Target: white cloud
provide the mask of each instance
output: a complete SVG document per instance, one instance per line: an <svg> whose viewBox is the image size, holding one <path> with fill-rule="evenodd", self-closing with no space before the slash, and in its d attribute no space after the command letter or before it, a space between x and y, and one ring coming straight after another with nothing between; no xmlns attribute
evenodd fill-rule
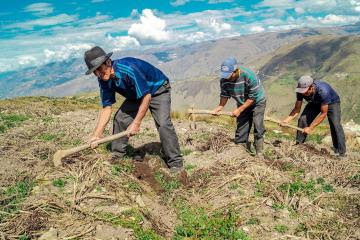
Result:
<svg viewBox="0 0 360 240"><path fill-rule="evenodd" d="M258 33L263 32L266 30L261 26L252 26L250 29L251 32Z"/></svg>
<svg viewBox="0 0 360 240"><path fill-rule="evenodd" d="M128 31L129 36L135 38L142 44L146 45L148 44L159 43L167 41L170 39L170 32L166 30L166 21L154 15L152 10L148 9L144 9L140 18L140 23L133 23Z"/></svg>
<svg viewBox="0 0 360 240"><path fill-rule="evenodd" d="M32 29L36 26L51 26L66 23L72 22L76 20L77 16L65 14L61 14L54 16L50 17L46 17L28 21L24 22L15 23L5 26L5 28L10 29L15 28L28 29Z"/></svg>
<svg viewBox="0 0 360 240"><path fill-rule="evenodd" d="M140 43L136 40L138 39L128 36L122 36L112 37L111 35L107 35L107 40L114 51L118 51L125 50L128 48L132 49L140 46Z"/></svg>
<svg viewBox="0 0 360 240"><path fill-rule="evenodd" d="M234 0L209 0L208 3L211 4L226 3L234 2Z"/></svg>
<svg viewBox="0 0 360 240"><path fill-rule="evenodd" d="M51 4L47 3L44 3L41 2L37 3L31 4L25 7L24 10L26 12L30 12L35 15L38 16L42 16L47 15L53 12L53 8Z"/></svg>
<svg viewBox="0 0 360 240"><path fill-rule="evenodd" d="M196 19L195 22L201 27L203 27L211 29L216 33L220 33L222 32L231 30L231 28L232 28L230 24L221 22L216 19L212 18L210 19Z"/></svg>
<svg viewBox="0 0 360 240"><path fill-rule="evenodd" d="M191 0L174 0L176 1L171 1L170 4L175 7L179 6L184 5L190 1Z"/></svg>
<svg viewBox="0 0 360 240"><path fill-rule="evenodd" d="M18 57L18 61L20 65L27 65L33 63L37 60L36 58L30 55L22 55Z"/></svg>
<svg viewBox="0 0 360 240"><path fill-rule="evenodd" d="M319 18L320 22L324 24L330 25L337 24L343 24L354 23L360 20L360 17L358 16L343 16L339 15L329 14L323 18Z"/></svg>

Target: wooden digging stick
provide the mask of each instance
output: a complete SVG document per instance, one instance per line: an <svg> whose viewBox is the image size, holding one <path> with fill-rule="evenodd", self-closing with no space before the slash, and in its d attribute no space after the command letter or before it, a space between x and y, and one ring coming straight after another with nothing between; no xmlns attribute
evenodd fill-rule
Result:
<svg viewBox="0 0 360 240"><path fill-rule="evenodd" d="M281 121L269 117L265 117L264 120L280 124L282 126L290 128L303 132L304 130L301 128L288 124L282 124ZM214 113L215 112L211 110L195 109L188 109L188 114L209 114L213 115ZM230 112L218 112L217 115L223 115L232 116L232 113Z"/></svg>
<svg viewBox="0 0 360 240"><path fill-rule="evenodd" d="M90 143L89 143L76 147L64 150L60 150L56 151L53 157L53 161L56 168L57 167L61 165L61 160L65 157L72 154L82 151L91 147ZM108 136L93 142L95 144L100 144L112 141L128 135L128 133L129 132L125 131L109 136Z"/></svg>

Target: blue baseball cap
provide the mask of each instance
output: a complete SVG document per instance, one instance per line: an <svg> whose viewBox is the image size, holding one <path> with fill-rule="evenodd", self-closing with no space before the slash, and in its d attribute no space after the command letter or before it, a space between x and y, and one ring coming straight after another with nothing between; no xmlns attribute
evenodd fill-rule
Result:
<svg viewBox="0 0 360 240"><path fill-rule="evenodd" d="M234 71L238 68L238 64L236 59L232 57L228 57L230 58L226 58L221 65L221 78L228 79Z"/></svg>

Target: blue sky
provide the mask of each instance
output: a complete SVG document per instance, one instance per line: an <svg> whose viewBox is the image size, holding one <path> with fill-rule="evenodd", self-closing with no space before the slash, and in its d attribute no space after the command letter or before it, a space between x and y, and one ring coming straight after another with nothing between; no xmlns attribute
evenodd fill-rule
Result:
<svg viewBox="0 0 360 240"><path fill-rule="evenodd" d="M117 0L47 1L12 0L2 4L0 12L0 47L2 51L0 58L0 72L18 70L26 67L42 65L51 62L82 56L84 51L95 45L99 45L108 51L113 50L118 51L130 49L144 49L156 47L174 46L180 44L187 44L225 37L271 31L277 31L305 27L322 27L352 24L360 21L360 0L209 0L173 0L169 1L161 0Z"/></svg>

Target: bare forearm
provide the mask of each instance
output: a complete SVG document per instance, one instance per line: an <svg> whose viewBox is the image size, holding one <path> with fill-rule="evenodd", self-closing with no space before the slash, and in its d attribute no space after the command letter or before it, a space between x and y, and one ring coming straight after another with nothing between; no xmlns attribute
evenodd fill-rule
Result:
<svg viewBox="0 0 360 240"><path fill-rule="evenodd" d="M98 120L97 125L94 131L93 136L97 136L98 137L102 136L103 133L105 128L109 121L111 116L112 108L111 106L107 106L102 109L101 110Z"/></svg>
<svg viewBox="0 0 360 240"><path fill-rule="evenodd" d="M221 97L220 99L219 106L224 107L226 104L228 100L229 99L225 97Z"/></svg>
<svg viewBox="0 0 360 240"><path fill-rule="evenodd" d="M151 99L151 94L148 94L144 96L142 100L137 114L134 120L134 124L135 123L140 125L142 120L146 114L147 110L148 110Z"/></svg>
<svg viewBox="0 0 360 240"><path fill-rule="evenodd" d="M294 108L291 112L287 118L286 117L284 121L286 122L290 122L291 121L298 116L299 112L299 111Z"/></svg>
<svg viewBox="0 0 360 240"><path fill-rule="evenodd" d="M313 129L317 126L326 118L327 114L325 113L321 113L320 115L316 117L314 121L313 121L309 127L312 129Z"/></svg>
<svg viewBox="0 0 360 240"><path fill-rule="evenodd" d="M252 99L248 99L243 103L245 104L242 104L239 108L239 110L243 111L252 105L255 101Z"/></svg>

